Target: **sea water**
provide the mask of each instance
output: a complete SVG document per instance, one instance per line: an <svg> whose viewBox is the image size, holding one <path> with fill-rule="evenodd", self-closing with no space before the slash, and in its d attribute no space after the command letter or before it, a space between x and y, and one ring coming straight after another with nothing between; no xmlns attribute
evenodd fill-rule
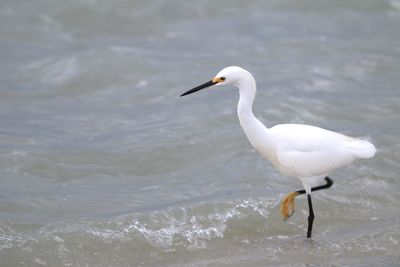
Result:
<svg viewBox="0 0 400 267"><path fill-rule="evenodd" d="M39 1L1 1L0 13L0 266L400 266L400 141L400 0L305 1L286 0L252 1L128 1L124 0L108 1L86 0L58 1L43 0ZM298 197L295 215L285 222L280 218L279 205L285 194L302 188L298 180L280 175L250 146L238 122L236 111L238 91L232 87L214 88L180 99L179 94L211 79L222 67L238 64L253 73L259 85L253 113L269 127L281 123L307 123L358 137L369 138L379 149L374 159L358 161L353 165L331 174L334 184L331 189L313 194L315 221L312 241L305 241L308 209L305 197Z"/></svg>

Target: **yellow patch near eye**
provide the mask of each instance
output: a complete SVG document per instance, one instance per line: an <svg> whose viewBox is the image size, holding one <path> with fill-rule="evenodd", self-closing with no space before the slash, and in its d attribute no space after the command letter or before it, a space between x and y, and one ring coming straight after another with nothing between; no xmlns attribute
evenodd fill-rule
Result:
<svg viewBox="0 0 400 267"><path fill-rule="evenodd" d="M219 83L225 81L225 77L216 77L212 79L212 82L215 83Z"/></svg>

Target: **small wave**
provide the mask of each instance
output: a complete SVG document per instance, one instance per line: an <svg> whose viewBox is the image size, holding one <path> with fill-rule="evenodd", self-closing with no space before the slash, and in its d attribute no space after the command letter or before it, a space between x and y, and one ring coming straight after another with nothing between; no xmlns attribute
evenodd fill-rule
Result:
<svg viewBox="0 0 400 267"><path fill-rule="evenodd" d="M267 200L250 199L239 201L233 201L229 203L204 203L191 207L186 208L182 207L169 209L164 211L159 211L147 214L129 215L122 217L115 221L110 221L98 227L91 228L86 232L109 242L115 239L124 239L132 241L144 242L153 247L168 250L174 250L177 248L196 249L201 248L206 248L210 241L220 238L224 238L226 233L233 235L240 235L241 230L247 231L246 226L251 224L254 231L257 232L257 227L264 228L266 220L269 214L270 205L276 205L272 200ZM254 225L254 221L259 223Z"/></svg>
<svg viewBox="0 0 400 267"><path fill-rule="evenodd" d="M76 78L79 73L79 63L77 57L66 57L59 59L47 59L32 63L27 65L26 70L33 71L33 75L38 75L44 83L61 84Z"/></svg>
<svg viewBox="0 0 400 267"><path fill-rule="evenodd" d="M95 220L87 219L72 223L66 222L51 224L43 226L33 225L3 225L0 229L0 255L6 259L17 258L29 259L37 264L37 259L46 266L45 259L53 258L52 262L64 265L77 264L71 261L77 253L90 255L91 248L105 249L108 253L122 244L140 251L150 252L156 250L163 252L168 252L180 250L195 250L208 248L210 243L219 239L231 239L242 238L248 240L249 236L257 236L258 232L265 230L270 209L277 204L271 199L260 199L252 198L246 200L215 203L203 203L189 207L176 207L167 210L118 216L112 218ZM136 257L147 257L150 255L141 255L137 254ZM38 258L39 253L42 257Z"/></svg>

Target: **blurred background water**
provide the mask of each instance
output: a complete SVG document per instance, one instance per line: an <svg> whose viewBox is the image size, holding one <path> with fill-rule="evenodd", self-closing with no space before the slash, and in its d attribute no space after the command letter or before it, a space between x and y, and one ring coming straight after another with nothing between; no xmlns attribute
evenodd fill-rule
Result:
<svg viewBox="0 0 400 267"><path fill-rule="evenodd" d="M400 113L400 0L341 0L195 1L130 1L126 0L16 1L2 0L0 7L0 266L245 266L400 266L400 216L399 153ZM185 98L178 97L181 93L211 78L222 68L229 65L240 65L254 74L258 83L258 92L253 112L268 126L280 123L308 123L354 136L369 136L379 149L375 159L359 162L331 175L336 184L332 189L314 194L316 217L313 242L305 242L307 208L304 198L298 198L297 212L288 222L282 222L279 213L280 200L288 192L302 188L297 180L281 176L248 144L236 117L237 89L220 88Z"/></svg>

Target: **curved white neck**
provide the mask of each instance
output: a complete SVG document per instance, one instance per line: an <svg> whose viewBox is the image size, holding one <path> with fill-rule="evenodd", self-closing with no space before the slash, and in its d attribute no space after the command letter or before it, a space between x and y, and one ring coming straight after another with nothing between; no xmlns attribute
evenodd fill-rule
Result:
<svg viewBox="0 0 400 267"><path fill-rule="evenodd" d="M267 140L264 139L268 136L268 128L263 125L254 115L252 110L252 106L255 98L256 90L256 84L254 78L250 74L245 77L235 85L239 88L240 98L238 104L237 110L240 123L245 133L251 144L255 147L260 143L265 144Z"/></svg>
<svg viewBox="0 0 400 267"><path fill-rule="evenodd" d="M256 83L254 79L250 73L235 85L239 88L240 98L238 104L237 111L241 126L244 128L256 120L259 121L255 117L252 110L252 106L255 98L256 90Z"/></svg>

